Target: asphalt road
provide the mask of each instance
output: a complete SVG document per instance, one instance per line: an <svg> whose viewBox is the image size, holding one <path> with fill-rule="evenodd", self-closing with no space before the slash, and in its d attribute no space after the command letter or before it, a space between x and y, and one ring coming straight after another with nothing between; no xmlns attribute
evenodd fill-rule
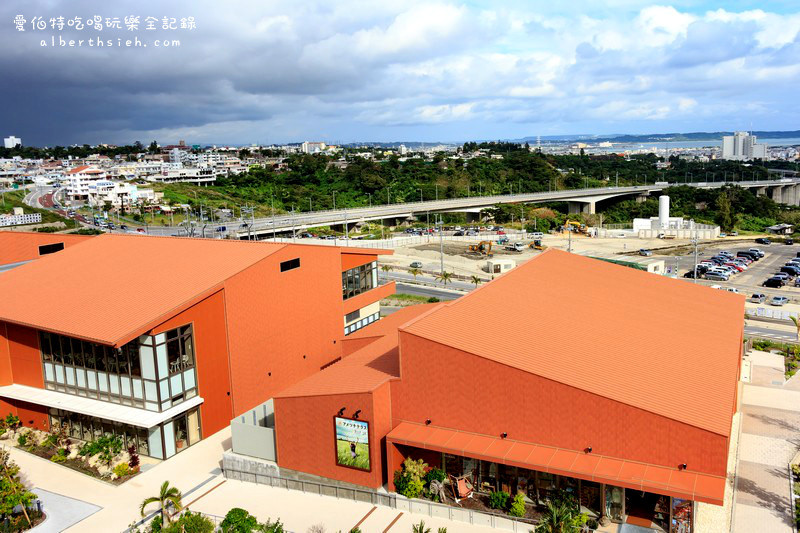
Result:
<svg viewBox="0 0 800 533"><path fill-rule="evenodd" d="M435 297L441 300L453 300L458 298L462 295L453 291L448 291L426 286L412 284L396 283L397 293L417 295L427 297Z"/></svg>
<svg viewBox="0 0 800 533"><path fill-rule="evenodd" d="M441 282L437 281L433 276L427 275L419 275L415 277L411 274L403 272L389 272L387 273L381 273L382 277L387 277L392 280L399 282L407 282L419 284L427 284L435 287L444 287ZM475 288L473 284L462 281L454 280L447 283L447 288L463 291L469 291Z"/></svg>
<svg viewBox="0 0 800 533"><path fill-rule="evenodd" d="M797 335L791 332L778 329L774 329L764 326L745 325L744 330L745 335L755 337L771 339L785 342L788 341L797 342Z"/></svg>

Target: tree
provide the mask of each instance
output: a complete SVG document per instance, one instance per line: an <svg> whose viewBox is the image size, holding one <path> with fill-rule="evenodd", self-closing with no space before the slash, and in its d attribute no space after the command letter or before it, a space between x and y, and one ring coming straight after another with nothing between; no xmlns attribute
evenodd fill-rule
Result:
<svg viewBox="0 0 800 533"><path fill-rule="evenodd" d="M143 517L145 514L145 508L152 503L159 503L162 519L162 523L168 523L172 520L167 509L167 504L172 503L178 512L182 509L182 496L180 491L176 488L169 485L169 481L164 481L160 488L159 496L147 497L142 503L140 507L140 512Z"/></svg>
<svg viewBox="0 0 800 533"><path fill-rule="evenodd" d="M422 274L422 273L421 269L414 267L409 270L409 273L413 275L415 280L417 276Z"/></svg>
<svg viewBox="0 0 800 533"><path fill-rule="evenodd" d="M800 320L796 317L790 314L790 318L794 324L796 328L797 332L797 339L800 340Z"/></svg>
<svg viewBox="0 0 800 533"><path fill-rule="evenodd" d="M393 269L391 265L387 265L385 264L380 267L384 274L385 279L388 279L388 271L389 273Z"/></svg>
<svg viewBox="0 0 800 533"><path fill-rule="evenodd" d="M475 275L472 275L471 278L471 283L473 283L475 285L476 289L481 282L482 284L482 279L479 277Z"/></svg>
<svg viewBox="0 0 800 533"><path fill-rule="evenodd" d="M0 517L6 517L13 514L15 507L21 505L24 516L29 526L33 526L27 512L27 508L37 496L33 493L27 490L24 484L19 477L19 467L11 460L7 451L0 449Z"/></svg>
<svg viewBox="0 0 800 533"><path fill-rule="evenodd" d="M716 206L717 212L716 221L720 226L722 230L727 232L733 230L735 225L735 216L729 196L726 191L721 191L717 197Z"/></svg>
<svg viewBox="0 0 800 533"><path fill-rule="evenodd" d="M150 144L148 150L151 154L155 154L159 151L159 147L157 142L154 139Z"/></svg>
<svg viewBox="0 0 800 533"><path fill-rule="evenodd" d="M540 522L536 529L545 533L578 533L587 520L587 515L579 513L575 508L566 501L561 500L559 501L548 501Z"/></svg>
<svg viewBox="0 0 800 533"><path fill-rule="evenodd" d="M431 533L431 528L425 526L424 520L419 522L421 523L417 524L413 524L412 527L412 533Z"/></svg>
<svg viewBox="0 0 800 533"><path fill-rule="evenodd" d="M437 275L435 279L441 282L445 285L448 283L452 282L452 279L454 274L450 272L443 271L443 272Z"/></svg>

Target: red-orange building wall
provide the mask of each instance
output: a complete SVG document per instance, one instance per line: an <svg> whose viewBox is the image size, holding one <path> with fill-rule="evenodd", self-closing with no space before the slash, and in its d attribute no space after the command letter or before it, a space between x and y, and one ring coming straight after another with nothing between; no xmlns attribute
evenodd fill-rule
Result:
<svg viewBox="0 0 800 533"><path fill-rule="evenodd" d="M225 323L225 304L224 293L220 290L153 329L151 333L155 335L188 324L193 323L198 393L205 400L200 409L202 436L205 438L228 426L233 417L229 369L227 334Z"/></svg>
<svg viewBox="0 0 800 533"><path fill-rule="evenodd" d="M44 387L38 335L35 330L17 325L0 322L0 385L7 385L14 383L40 388ZM26 403L21 401L0 399L0 416L4 416L10 413L18 416L24 425L45 430L49 427L46 407Z"/></svg>
<svg viewBox="0 0 800 533"><path fill-rule="evenodd" d="M593 453L671 467L686 463L691 470L722 476L726 475L729 438L617 402L406 333L400 332L401 380L392 382L392 404L394 425L404 421L421 423L428 419L436 426L498 436L505 432L512 439L574 450L582 450L591 445Z"/></svg>
<svg viewBox="0 0 800 533"><path fill-rule="evenodd" d="M263 402L288 386L312 374L341 355L337 340L343 336L343 326L340 251L335 248L316 246L297 246L284 248L225 282L226 310L231 361L231 374L234 414L238 415ZM280 262L300 257L301 267L280 273Z"/></svg>
<svg viewBox="0 0 800 533"><path fill-rule="evenodd" d="M388 383L369 393L285 398L275 398L275 411L277 462L280 467L373 488L382 486L385 475L385 436L391 429L390 389ZM370 472L337 465L334 423L334 417L342 406L346 408L344 417L349 418L359 409L359 420L370 422Z"/></svg>

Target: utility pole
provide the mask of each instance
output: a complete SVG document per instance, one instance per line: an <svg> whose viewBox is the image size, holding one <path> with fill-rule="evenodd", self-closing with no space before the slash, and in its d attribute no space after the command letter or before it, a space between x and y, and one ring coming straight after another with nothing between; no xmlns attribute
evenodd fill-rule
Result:
<svg viewBox="0 0 800 533"><path fill-rule="evenodd" d="M444 274L443 250L443 234L442 217L440 213L438 223L439 227L440 247L440 274Z"/></svg>
<svg viewBox="0 0 800 533"><path fill-rule="evenodd" d="M572 231L571 227L568 227L568 252L571 253L572 251L571 245L572 239L571 240Z"/></svg>
<svg viewBox="0 0 800 533"><path fill-rule="evenodd" d="M697 230L696 225L693 219L690 219L690 224L694 231L694 237L693 241L694 247L694 270L693 281L696 285L697 281L698 253L698 234Z"/></svg>
<svg viewBox="0 0 800 533"><path fill-rule="evenodd" d="M274 206L274 198L272 194L271 196L271 210L272 220L273 238L273 242L276 238L275 215ZM252 210L251 213L252 215Z"/></svg>

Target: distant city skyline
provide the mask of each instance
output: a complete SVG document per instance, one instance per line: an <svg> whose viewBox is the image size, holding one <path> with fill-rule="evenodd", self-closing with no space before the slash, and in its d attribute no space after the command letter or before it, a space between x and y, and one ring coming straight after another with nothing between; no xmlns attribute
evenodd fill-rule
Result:
<svg viewBox="0 0 800 533"><path fill-rule="evenodd" d="M165 7L153 0L120 2L13 0L0 5L5 30L0 35L4 53L0 60L7 81L2 92L4 136L17 135L27 145L175 142L179 139L201 144L277 144L289 142L458 142L475 139L514 139L536 136L594 134L598 135L709 131L792 130L800 129L800 114L793 102L800 77L800 6L791 2L671 2L662 5L624 0L569 3L476 1L466 2L261 2L242 0L234 4L176 1ZM32 29L33 17L92 17L154 16L159 20L156 30L101 29ZM180 47L52 47L52 41L76 39L180 39ZM162 30L161 17L194 18L197 29ZM19 14L26 21L24 33L15 29L14 21Z"/></svg>

